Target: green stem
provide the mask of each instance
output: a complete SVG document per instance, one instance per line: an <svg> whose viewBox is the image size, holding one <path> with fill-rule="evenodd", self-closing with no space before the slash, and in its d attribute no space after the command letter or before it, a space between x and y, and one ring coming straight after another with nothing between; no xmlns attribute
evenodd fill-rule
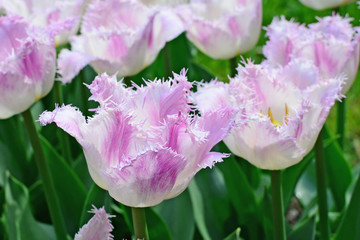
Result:
<svg viewBox="0 0 360 240"><path fill-rule="evenodd" d="M70 145L68 134L67 134L62 130L59 128L58 127L57 133L60 143L62 151L62 153L67 162L70 163L72 158L71 154L71 150ZM61 82L57 81L55 81L54 86L54 98L56 104L57 102L60 106L64 103L63 99L62 88Z"/></svg>
<svg viewBox="0 0 360 240"><path fill-rule="evenodd" d="M234 57L229 60L230 66L230 77L235 77L236 73L236 69L238 65L237 58L237 56Z"/></svg>
<svg viewBox="0 0 360 240"><path fill-rule="evenodd" d="M337 135L339 136L338 141L338 143L341 149L343 150L344 144L345 128L346 120L346 98L342 99L342 102L338 102L337 105Z"/></svg>
<svg viewBox="0 0 360 240"><path fill-rule="evenodd" d="M165 46L163 50L164 56L163 54L164 58L164 65L165 77L169 77L172 76L171 65L171 61L170 50L167 43L166 45L165 43Z"/></svg>
<svg viewBox="0 0 360 240"><path fill-rule="evenodd" d="M317 141L315 145L316 165L317 188L318 204L320 220L320 234L321 232L320 240L330 240L330 230L328 218L328 207L326 191L326 183L325 162L325 158L323 144L323 135L321 131L318 137Z"/></svg>
<svg viewBox="0 0 360 240"><path fill-rule="evenodd" d="M281 171L279 170L272 170L271 173L271 182L272 204L273 218L274 236L274 240L285 240L286 238L285 226L284 211L284 207L282 193L281 175Z"/></svg>
<svg viewBox="0 0 360 240"><path fill-rule="evenodd" d="M145 208L138 208L132 207L132 214L134 229L134 231L136 239L140 239L149 240L149 237L146 223Z"/></svg>
<svg viewBox="0 0 360 240"><path fill-rule="evenodd" d="M45 195L49 208L50 214L55 230L56 235L58 240L67 240L67 235L66 230L60 206L55 190L54 184L50 172L48 165L47 165L43 149L41 145L39 137L37 132L35 126L30 110L29 109L22 113L24 121L34 152L35 158L39 173L41 177L44 189Z"/></svg>

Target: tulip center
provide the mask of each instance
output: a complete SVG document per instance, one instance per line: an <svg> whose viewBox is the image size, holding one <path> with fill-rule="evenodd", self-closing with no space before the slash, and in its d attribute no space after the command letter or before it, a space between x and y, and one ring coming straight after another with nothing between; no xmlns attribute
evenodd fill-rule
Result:
<svg viewBox="0 0 360 240"><path fill-rule="evenodd" d="M273 114L271 111L271 109L269 106L268 111L268 117L269 117L272 124L276 126L274 127L279 127L283 125L283 123L281 123L281 122L274 119ZM288 123L289 109L286 103L285 105L285 113L284 122L287 126Z"/></svg>

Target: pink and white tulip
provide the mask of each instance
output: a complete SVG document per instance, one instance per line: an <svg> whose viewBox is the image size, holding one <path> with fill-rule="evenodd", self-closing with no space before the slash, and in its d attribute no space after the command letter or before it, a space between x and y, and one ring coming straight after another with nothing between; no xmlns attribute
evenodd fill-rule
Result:
<svg viewBox="0 0 360 240"><path fill-rule="evenodd" d="M113 236L111 234L112 229L113 231L113 227L110 220L109 219L111 216L107 214L104 208L104 207L97 209L97 208L93 206L93 208L90 212L90 213L94 213L94 216L90 219L88 223L83 226L76 235L75 234L74 240L113 240Z"/></svg>
<svg viewBox="0 0 360 240"><path fill-rule="evenodd" d="M224 139L225 143L234 154L243 158L259 168L273 170L283 169L298 163L312 148L323 125L331 107L340 96L341 86L344 79L322 79L316 67L309 62L297 59L286 66L275 69L265 65L257 65L250 63L238 67L238 75L227 84L215 81L208 84L203 84L193 96L194 101L202 113L211 109L228 106L237 108L238 112L236 123L229 135Z"/></svg>
<svg viewBox="0 0 360 240"><path fill-rule="evenodd" d="M299 58L304 58L312 61L319 69L324 79L336 77L345 73L346 79L345 84L342 90L343 95L347 93L355 79L359 65L360 43L360 35L358 29L351 26L350 22L351 18L342 18L339 14L319 19L317 23L310 24L308 28L292 21L288 21L284 18L278 19L274 19L270 26L266 28L269 39L264 48L264 53L269 63L275 66L278 65L284 66L294 59Z"/></svg>
<svg viewBox="0 0 360 240"><path fill-rule="evenodd" d="M59 68L59 72L62 76L61 81L65 83L71 81L79 72L83 67L89 64L100 74L106 72L109 74L117 73L121 76L130 76L139 72L154 61L160 51L168 41L172 40L184 31L183 25L180 19L168 8L154 7L150 8L139 2L131 1L106 0L101 1L98 0L92 3L85 14L81 30L81 35L73 37L71 40L72 51L65 49L60 53L58 64Z"/></svg>
<svg viewBox="0 0 360 240"><path fill-rule="evenodd" d="M53 36L43 29L32 26L26 21L20 17L7 15L0 18L0 119L8 118L14 115L22 112L29 108L33 103L48 94L52 87L54 82L56 67L56 53Z"/></svg>
<svg viewBox="0 0 360 240"><path fill-rule="evenodd" d="M70 36L76 35L79 29L82 15L84 12L87 5L91 0L40 0L42 1L34 0L0 0L0 7L4 8L7 13L19 15L23 17L34 25L41 27L54 28L59 29L55 39L56 45L61 45L67 43Z"/></svg>
<svg viewBox="0 0 360 240"><path fill-rule="evenodd" d="M215 152L209 152L213 146L223 139L227 134L233 122L234 110L227 107L214 112L208 111L199 116L195 116L188 99L188 94L192 85L187 80L184 70L180 75L174 75L174 79L165 82L160 80L146 83L146 86L135 86L131 88L125 88L122 82L117 82L115 75L110 77L105 74L97 77L89 87L92 94L91 99L97 101L100 105L93 118L86 120L76 107L68 106L57 107L53 112L44 112L40 117L41 124L45 125L54 122L61 128L77 139L83 148L90 173L95 183L104 189L108 190L110 195L116 200L131 207L144 207L156 205L165 199L173 198L184 191L194 176L200 169L211 166L215 163L220 161L228 155Z"/></svg>
<svg viewBox="0 0 360 240"><path fill-rule="evenodd" d="M190 41L205 54L216 59L228 59L240 54L248 51L255 46L258 40L262 23L262 4L261 0L226 0L222 1L208 0L191 0L189 4L180 8L179 13L182 17L186 26L187 36Z"/></svg>
<svg viewBox="0 0 360 240"><path fill-rule="evenodd" d="M339 7L356 1L357 0L300 0L300 2L306 6L307 6L316 10L321 10L331 8Z"/></svg>

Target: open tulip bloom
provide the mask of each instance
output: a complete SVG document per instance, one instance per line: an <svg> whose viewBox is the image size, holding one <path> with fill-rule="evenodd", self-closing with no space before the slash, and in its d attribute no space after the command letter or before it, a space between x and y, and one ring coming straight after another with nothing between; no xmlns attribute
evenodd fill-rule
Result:
<svg viewBox="0 0 360 240"><path fill-rule="evenodd" d="M256 44L260 33L262 20L262 4L261 0L246 0L242 1L234 0L225 0L221 1L209 0L191 0L189 4L179 7L179 13L182 17L186 26L187 37L192 43L208 56L217 59L230 59L253 48Z"/></svg>
<svg viewBox="0 0 360 240"><path fill-rule="evenodd" d="M58 62L59 72L62 76L60 79L63 83L69 82L77 75L82 68L89 64L100 74L106 72L110 74L118 73L121 77L134 75L152 63L160 51L168 41L172 40L184 31L183 25L180 19L170 8L160 6L158 7L148 7L137 1L127 1L109 0L101 1L97 0L90 4L85 14L81 28L81 35L71 38L71 51L65 49L60 53Z"/></svg>
<svg viewBox="0 0 360 240"><path fill-rule="evenodd" d="M23 17L34 25L42 27L56 28L60 30L55 39L57 45L61 45L67 43L70 36L76 35L76 34L79 29L82 15L87 5L90 0L15 0L0 0L0 7L4 8L7 13L16 14Z"/></svg>
<svg viewBox="0 0 360 240"><path fill-rule="evenodd" d="M348 4L356 1L354 0L300 0L300 2L309 7L317 10L321 10L329 8L333 8Z"/></svg>
<svg viewBox="0 0 360 240"><path fill-rule="evenodd" d="M353 19L347 18L343 18L338 15L334 15L319 19L317 23L310 24L308 28L303 25L296 23L291 20L289 21L282 17L281 19L275 18L271 24L266 29L269 40L264 47L264 54L271 64L285 66L293 59L301 57L311 60L319 69L324 78L333 78L345 73L346 78L345 83L342 90L342 94L346 94L354 81L359 67L360 41L360 36L358 28L353 28L349 22Z"/></svg>
<svg viewBox="0 0 360 240"><path fill-rule="evenodd" d="M53 34L47 30L32 26L26 21L20 17L8 15L0 17L0 119L8 118L14 115L22 112L29 108L33 103L48 94L54 84L54 80L56 67L56 53Z"/></svg>
<svg viewBox="0 0 360 240"><path fill-rule="evenodd" d="M60 127L74 137L83 147L90 174L97 185L109 191L110 195L119 202L132 207L146 207L158 204L165 199L173 198L184 191L194 176L200 169L211 166L228 155L215 152L209 152L211 148L225 137L233 123L234 111L231 107L225 107L217 112L209 111L204 113L200 116L195 116L189 104L188 93L192 85L188 82L184 71L179 75L174 74L174 79L167 81L156 80L152 82L147 82L145 87L133 86L137 89L125 88L121 82L117 82L115 76L110 77L105 74L97 77L89 87L92 94L90 99L99 102L100 105L93 118L86 120L76 107L68 106L57 107L53 112L44 112L40 117L41 124L45 125L54 122Z"/></svg>
<svg viewBox="0 0 360 240"><path fill-rule="evenodd" d="M248 63L238 68L238 74L235 78L231 79L229 84L214 81L208 84L202 84L193 97L200 111L207 111L214 108L228 106L238 108L236 123L229 135L224 139L225 143L234 154L243 158L259 168L273 170L283 169L298 163L312 148L323 125L331 107L341 96L340 92L344 77L325 79L318 73L318 69L310 62L302 59L292 60L286 67L273 68L268 65L256 65L252 63Z"/></svg>

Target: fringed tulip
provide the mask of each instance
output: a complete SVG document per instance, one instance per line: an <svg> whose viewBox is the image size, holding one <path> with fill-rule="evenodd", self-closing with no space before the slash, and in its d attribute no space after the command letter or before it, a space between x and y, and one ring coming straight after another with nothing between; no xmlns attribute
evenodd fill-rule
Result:
<svg viewBox="0 0 360 240"><path fill-rule="evenodd" d="M121 76L130 76L139 72L154 61L159 52L165 45L165 43L177 37L184 29L181 20L168 8L149 8L140 2L132 1L104 0L106 1L96 1L91 4L85 14L81 30L81 35L71 38L72 51L65 49L60 53L58 64L59 66L59 73L63 76L59 79L64 83L69 82L76 76L83 67L89 64L99 73L107 72L109 74L117 73Z"/></svg>
<svg viewBox="0 0 360 240"><path fill-rule="evenodd" d="M190 41L204 53L215 59L229 59L235 56L248 51L256 45L260 33L262 21L262 4L261 0L226 0L222 1L208 0L191 0L189 4L180 8L179 13L182 17L186 26L187 36Z"/></svg>
<svg viewBox="0 0 360 240"><path fill-rule="evenodd" d="M8 118L14 115L22 112L29 108L33 103L46 95L51 89L54 82L56 67L56 51L52 34L43 29L32 26L22 18L8 15L0 17L0 119Z"/></svg>
<svg viewBox="0 0 360 240"><path fill-rule="evenodd" d="M55 39L56 45L61 45L67 43L70 36L76 35L80 27L81 17L84 12L87 5L91 0L43 0L39 1L31 0L0 0L0 7L4 8L8 13L20 15L33 24L40 27L47 27L59 29Z"/></svg>
<svg viewBox="0 0 360 240"><path fill-rule="evenodd" d="M117 81L115 76L110 77L105 74L97 77L89 87L92 94L91 99L97 101L100 105L93 118L86 120L76 107L68 106L57 107L53 112L44 112L40 117L41 124L45 125L54 122L61 128L77 139L83 148L90 173L95 183L104 189L108 190L110 195L119 202L132 207L144 207L156 205L165 199L172 198L183 192L194 176L200 169L211 166L216 162L222 161L226 154L210 152L211 148L226 136L233 122L234 110L228 107L215 111L208 111L199 116L195 116L189 104L188 93L192 85L188 82L184 71L179 75L174 75L174 79L165 82L160 80L146 83L146 86L133 86L133 88L124 88L123 83Z"/></svg>
<svg viewBox="0 0 360 240"><path fill-rule="evenodd" d="M355 2L355 0L300 0L300 2L306 6L307 6L316 10L321 10L331 8L339 7L350 3Z"/></svg>
<svg viewBox="0 0 360 240"><path fill-rule="evenodd" d="M269 63L275 66L278 65L284 66L289 63L292 59L303 58L310 60L319 68L320 72L324 78L333 78L345 73L346 79L345 84L342 90L343 95L347 93L355 79L359 65L360 43L360 35L358 29L353 28L350 23L351 18L343 18L338 15L333 15L322 19L318 19L319 23L310 24L308 28L292 21L288 21L284 18L278 19L274 19L270 26L266 28L269 39L264 48L264 53Z"/></svg>
<svg viewBox="0 0 360 240"><path fill-rule="evenodd" d="M93 209L89 212L94 214L94 216L90 219L88 223L83 226L76 235L75 234L74 240L113 240L113 236L111 234L112 229L113 231L113 227L110 220L109 219L111 216L107 214L104 208L104 207L97 209L97 208L93 206Z"/></svg>
<svg viewBox="0 0 360 240"><path fill-rule="evenodd" d="M235 126L228 137L224 139L225 143L234 154L247 160L254 165L263 169L277 170L289 167L299 162L312 148L323 125L331 107L340 96L341 86L343 82L343 78L323 79L316 68L311 62L298 60L289 63L286 67L274 69L266 65L257 65L250 63L238 67L238 75L227 84L215 81L208 84L199 85L198 92L193 95L194 101L202 113L212 109L229 106L237 108L238 112Z"/></svg>

